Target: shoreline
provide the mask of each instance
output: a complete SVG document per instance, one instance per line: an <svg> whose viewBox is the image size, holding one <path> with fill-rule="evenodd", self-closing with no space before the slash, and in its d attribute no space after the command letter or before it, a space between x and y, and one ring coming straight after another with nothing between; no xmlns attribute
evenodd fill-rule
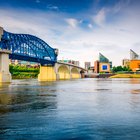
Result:
<svg viewBox="0 0 140 140"><path fill-rule="evenodd" d="M117 74L113 76L108 77L111 78L140 78L140 74Z"/></svg>

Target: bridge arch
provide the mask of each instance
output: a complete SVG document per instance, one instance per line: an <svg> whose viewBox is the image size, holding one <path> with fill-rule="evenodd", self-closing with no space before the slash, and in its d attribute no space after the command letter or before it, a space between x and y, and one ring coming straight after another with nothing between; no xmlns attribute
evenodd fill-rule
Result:
<svg viewBox="0 0 140 140"><path fill-rule="evenodd" d="M78 69L74 67L71 69L71 78L73 79L77 79L81 77L81 75Z"/></svg>
<svg viewBox="0 0 140 140"><path fill-rule="evenodd" d="M45 42L41 39L35 36L27 34L17 34L8 32L2 29L4 28L0 27L0 49L5 50L5 49L10 51L9 57L10 59L14 59L28 61L36 62L41 64L42 65L47 65L45 64L54 65L57 61L58 50L50 46Z"/></svg>
<svg viewBox="0 0 140 140"><path fill-rule="evenodd" d="M62 65L60 66L59 66L58 70L59 80L63 80L70 79L70 73L69 69L66 65Z"/></svg>

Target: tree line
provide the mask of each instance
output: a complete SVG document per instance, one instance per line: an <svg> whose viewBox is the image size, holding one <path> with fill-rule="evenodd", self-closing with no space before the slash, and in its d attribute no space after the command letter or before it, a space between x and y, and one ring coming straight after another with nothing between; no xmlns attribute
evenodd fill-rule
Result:
<svg viewBox="0 0 140 140"><path fill-rule="evenodd" d="M112 72L118 72L123 71L130 72L133 71L129 68L131 67L121 66L115 66L112 68Z"/></svg>

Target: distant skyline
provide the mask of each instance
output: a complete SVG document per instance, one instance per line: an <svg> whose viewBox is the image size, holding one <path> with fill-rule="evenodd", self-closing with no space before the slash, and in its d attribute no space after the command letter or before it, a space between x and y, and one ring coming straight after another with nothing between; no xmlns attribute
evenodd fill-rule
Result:
<svg viewBox="0 0 140 140"><path fill-rule="evenodd" d="M87 61L93 62L98 59L99 53L100 52L116 65L121 65L124 58L130 58L130 48L139 54L140 54L140 1L138 0L0 0L0 25L6 30L10 32L17 33L25 33L34 35L42 39L50 45L51 47L59 49L59 55L58 59L71 59L80 61L82 66L84 66L84 62Z"/></svg>

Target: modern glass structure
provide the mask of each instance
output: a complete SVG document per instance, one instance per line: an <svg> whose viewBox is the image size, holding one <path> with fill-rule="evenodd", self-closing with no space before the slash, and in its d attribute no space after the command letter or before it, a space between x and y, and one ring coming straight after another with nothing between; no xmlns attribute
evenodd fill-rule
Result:
<svg viewBox="0 0 140 140"><path fill-rule="evenodd" d="M112 67L112 63L111 60L110 62L108 58L103 55L104 54L99 53L99 61L95 61L94 64L94 72L97 73L103 73L101 72L105 73L109 73L111 71Z"/></svg>
<svg viewBox="0 0 140 140"><path fill-rule="evenodd" d="M131 49L130 50L130 60L139 60L139 55Z"/></svg>
<svg viewBox="0 0 140 140"><path fill-rule="evenodd" d="M99 62L102 62L109 63L109 59L105 57L105 56L100 53L99 54Z"/></svg>

